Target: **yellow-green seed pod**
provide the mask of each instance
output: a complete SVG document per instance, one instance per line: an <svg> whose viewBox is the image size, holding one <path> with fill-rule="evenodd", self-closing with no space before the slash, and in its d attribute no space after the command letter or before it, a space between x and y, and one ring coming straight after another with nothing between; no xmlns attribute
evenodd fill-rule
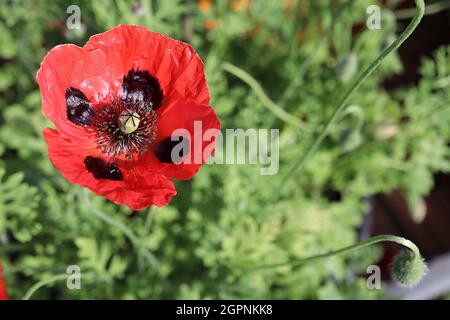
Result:
<svg viewBox="0 0 450 320"><path fill-rule="evenodd" d="M122 132L126 134L128 134L132 133L138 129L140 121L140 117L139 114L133 111L127 109L120 114L119 119L119 127Z"/></svg>

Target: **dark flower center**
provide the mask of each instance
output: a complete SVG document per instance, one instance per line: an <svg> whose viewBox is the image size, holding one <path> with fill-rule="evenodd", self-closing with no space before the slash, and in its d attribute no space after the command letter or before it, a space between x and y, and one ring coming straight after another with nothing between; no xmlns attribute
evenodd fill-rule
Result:
<svg viewBox="0 0 450 320"><path fill-rule="evenodd" d="M102 152L109 156L113 157L124 155L131 160L133 154L144 154L155 139L157 130L156 125L157 116L151 105L146 102L127 98L126 100L119 98L115 98L112 102L100 107L96 113L92 122L92 126L96 130L98 146Z"/></svg>
<svg viewBox="0 0 450 320"><path fill-rule="evenodd" d="M123 180L123 175L116 161L116 157L123 155L130 159L135 155L142 155L149 150L156 137L157 130L156 123L158 118L155 111L162 105L164 96L158 80L146 71L132 69L124 76L120 95L112 99L112 101L104 104L94 105L90 103L85 95L77 88L69 87L66 91L66 101L67 117L73 124L86 127L90 130L94 130L96 134L98 147L106 156L107 160L102 158L89 156L85 158L84 163L86 168L96 179ZM189 142L188 138L178 137L173 142L170 136L152 148L159 161L163 163L180 163L181 159L189 152Z"/></svg>

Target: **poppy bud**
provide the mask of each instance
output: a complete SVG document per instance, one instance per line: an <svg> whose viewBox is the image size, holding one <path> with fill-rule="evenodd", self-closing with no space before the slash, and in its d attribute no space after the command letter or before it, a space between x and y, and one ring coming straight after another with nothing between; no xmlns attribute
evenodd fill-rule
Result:
<svg viewBox="0 0 450 320"><path fill-rule="evenodd" d="M126 134L129 134L135 131L136 131L139 126L140 121L140 117L139 114L133 111L127 109L120 114L119 119L119 126L121 131Z"/></svg>
<svg viewBox="0 0 450 320"><path fill-rule="evenodd" d="M411 287L419 283L423 276L427 273L428 269L424 261L421 256L409 250L401 252L394 257L393 263L391 269L391 275L394 281L401 286Z"/></svg>
<svg viewBox="0 0 450 320"><path fill-rule="evenodd" d="M341 60L338 66L337 71L337 76L340 81L345 83L352 79L355 74L357 73L358 69L358 60L357 56L353 53L350 53Z"/></svg>

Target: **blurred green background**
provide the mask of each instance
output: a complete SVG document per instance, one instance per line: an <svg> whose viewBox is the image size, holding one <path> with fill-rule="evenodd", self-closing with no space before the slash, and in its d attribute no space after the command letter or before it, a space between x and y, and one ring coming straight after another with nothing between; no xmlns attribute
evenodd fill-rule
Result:
<svg viewBox="0 0 450 320"><path fill-rule="evenodd" d="M382 297L384 290L368 290L366 286L366 268L380 259L383 250L374 248L298 267L254 269L258 266L321 253L354 243L359 239L364 216L370 209L369 196L395 189L401 190L415 219L420 222L420 203L433 187L433 173L450 171L449 144L450 135L449 44L442 44L429 55L420 57L419 78L412 83L399 84L388 90L383 83L406 70L397 53L390 55L350 100L349 114L340 121L299 174L285 179L289 169L305 152L334 110L337 102L361 70L371 63L405 26L394 13L402 0L380 1L382 29L366 29L367 9L374 1L293 0L185 1L173 0L43 1L0 0L0 247L5 278L11 298L20 299L36 283L65 273L68 265L79 265L83 274L81 290L68 290L64 281L51 281L34 294L33 299L144 299L189 298L361 299ZM280 128L280 172L275 176L261 176L256 165L205 165L192 181L176 181L178 194L169 206L134 213L67 182L50 163L41 130L52 124L41 115L41 103L35 75L45 54L58 43L74 43L82 46L91 35L102 32L119 24L137 24L190 43L203 59L214 108L225 128ZM66 29L67 7L74 4L80 6L82 29ZM291 115L287 120L277 116L272 109L283 109ZM278 202L267 201L284 186ZM110 220L108 224L98 217L102 213Z"/></svg>

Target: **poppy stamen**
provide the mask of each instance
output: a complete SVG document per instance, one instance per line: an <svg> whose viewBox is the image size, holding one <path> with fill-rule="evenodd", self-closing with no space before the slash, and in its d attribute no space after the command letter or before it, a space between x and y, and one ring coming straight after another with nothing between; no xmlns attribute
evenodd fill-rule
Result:
<svg viewBox="0 0 450 320"><path fill-rule="evenodd" d="M156 138L157 129L156 124L157 116L155 112L147 103L130 99L124 100L116 97L112 102L102 106L96 114L93 126L96 130L98 147L106 156L116 157L124 154L128 159L132 159L134 155L141 155L145 153Z"/></svg>

